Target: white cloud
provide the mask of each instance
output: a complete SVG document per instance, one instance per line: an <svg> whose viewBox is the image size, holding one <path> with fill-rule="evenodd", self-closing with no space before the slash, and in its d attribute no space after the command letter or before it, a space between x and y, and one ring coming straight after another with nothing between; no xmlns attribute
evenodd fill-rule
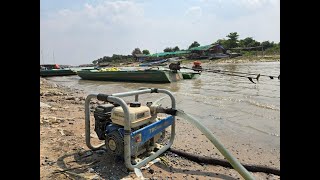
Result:
<svg viewBox="0 0 320 180"><path fill-rule="evenodd" d="M223 1L221 0L199 0L199 2L204 3L220 3Z"/></svg>
<svg viewBox="0 0 320 180"><path fill-rule="evenodd" d="M93 18L97 18L101 20L109 21L113 23L117 23L121 24L121 23L129 25L139 20L143 15L143 9L133 2L131 1L119 1L111 2L105 1L105 2L94 7L92 5L86 4L85 3L84 15L86 15Z"/></svg>
<svg viewBox="0 0 320 180"><path fill-rule="evenodd" d="M195 6L190 8L186 11L186 15L189 16L198 18L202 16L202 11L201 7L197 6Z"/></svg>
<svg viewBox="0 0 320 180"><path fill-rule="evenodd" d="M193 6L195 7L192 7L186 10L185 14L187 18L192 24L196 24L197 22L197 24L201 21L202 11L201 7L197 6Z"/></svg>
<svg viewBox="0 0 320 180"><path fill-rule="evenodd" d="M255 10L260 8L264 8L266 6L270 6L268 5L275 6L279 6L280 4L280 0L199 0L199 1L201 4L213 6L220 7L222 6L226 8L230 8L230 6L233 6L239 8L244 8L242 9L238 9L241 10L245 10L243 9L250 10Z"/></svg>
<svg viewBox="0 0 320 180"><path fill-rule="evenodd" d="M243 16L238 17L238 18L231 21L225 22L220 22L224 29L229 29L230 31L228 32L238 32L239 35L240 33L240 39L248 37L253 37L255 40L260 41L264 41L268 40L278 42L280 41L280 8L278 7L273 6L269 6L264 8L263 8L253 14L250 14Z"/></svg>
<svg viewBox="0 0 320 180"><path fill-rule="evenodd" d="M85 4L83 9L79 11L74 11L66 9L61 10L47 18L41 18L40 22L40 38L41 48L44 51L55 51L57 57L57 61L62 61L59 63L68 64L88 63L95 59L105 55L112 55L113 53L124 54L130 54L131 50L130 49L136 46L129 44L135 44L136 42L134 38L138 28L144 25L143 10L139 5L129 1L116 1L112 2L106 1L95 6L89 4ZM128 46L131 48L122 48ZM52 58L43 58L47 60Z"/></svg>
<svg viewBox="0 0 320 180"><path fill-rule="evenodd" d="M74 28L74 25L80 25L83 27L89 26L98 22L106 24L130 25L131 25L139 21L143 16L143 9L136 4L130 1L120 1L110 2L106 1L101 4L94 6L86 3L81 11L73 11L66 9L60 10L51 20L50 24L54 24L58 29L60 25L61 26L70 28ZM53 26L49 28L54 28Z"/></svg>
<svg viewBox="0 0 320 180"><path fill-rule="evenodd" d="M242 7L244 7L248 9L253 10L264 7L266 5L270 3L271 3L272 0L233 0L233 4L234 3Z"/></svg>

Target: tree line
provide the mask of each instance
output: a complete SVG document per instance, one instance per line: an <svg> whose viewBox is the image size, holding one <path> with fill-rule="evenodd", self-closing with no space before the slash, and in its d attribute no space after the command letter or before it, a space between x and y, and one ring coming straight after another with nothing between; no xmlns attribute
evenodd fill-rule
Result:
<svg viewBox="0 0 320 180"><path fill-rule="evenodd" d="M218 40L212 43L213 44L218 44L225 48L227 50L231 50L238 48L242 48L244 49L250 47L262 47L265 52L266 50L266 53L270 52L274 52L278 54L280 54L280 42L278 43L267 41L265 41L261 42L257 41L251 37L247 37L243 39L239 39L239 34L236 32L231 32L226 36L227 38L218 39ZM135 48L131 53L131 55L121 55L113 54L111 57L107 56L97 59L93 61L93 64L97 64L99 62L128 62L133 61L136 59L134 57L138 54L150 55L150 51L147 49L145 49L141 51L140 48ZM173 46L175 47L167 47L162 51L165 52L174 52L182 50L186 50L185 49L181 49L177 46ZM195 47L202 46L196 41L195 41L189 45L187 50L192 48ZM251 55L253 50L248 49L250 50L247 50L246 54Z"/></svg>

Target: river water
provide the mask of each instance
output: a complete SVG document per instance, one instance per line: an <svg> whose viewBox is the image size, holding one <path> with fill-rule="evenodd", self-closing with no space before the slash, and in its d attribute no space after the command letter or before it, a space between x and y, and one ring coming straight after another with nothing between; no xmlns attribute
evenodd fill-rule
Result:
<svg viewBox="0 0 320 180"><path fill-rule="evenodd" d="M175 95L177 102L177 108L183 110L187 113L198 119L219 137L223 137L231 142L246 143L254 144L256 147L280 151L280 80L262 76L256 84L251 83L247 78L226 75L207 72L203 72L199 78L190 80L184 80L177 82L165 84L117 82L94 81L82 80L77 76L51 77L46 79L71 88L83 90L87 93L101 93L110 94L135 90L141 87L148 87L168 89ZM258 63L241 63L207 64L204 68L218 69L220 70L262 74L276 76L280 74L280 62L260 62ZM145 103L148 101L154 101L164 96L164 94L153 93L140 96L140 102ZM163 107L170 106L170 101L168 97L161 101ZM133 101L134 97L124 98L127 101Z"/></svg>

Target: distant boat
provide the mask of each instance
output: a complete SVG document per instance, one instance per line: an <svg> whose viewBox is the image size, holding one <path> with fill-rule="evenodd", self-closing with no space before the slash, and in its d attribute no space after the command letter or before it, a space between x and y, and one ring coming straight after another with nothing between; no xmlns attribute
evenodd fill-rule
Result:
<svg viewBox="0 0 320 180"><path fill-rule="evenodd" d="M76 72L68 68L68 69L61 68L58 64L43 64L45 65L40 65L40 76L44 77L59 76L63 76L76 75Z"/></svg>
<svg viewBox="0 0 320 180"><path fill-rule="evenodd" d="M213 54L209 54L209 59L217 59L224 58L228 58L231 57L227 54L221 53L215 53Z"/></svg>
<svg viewBox="0 0 320 180"><path fill-rule="evenodd" d="M198 78L201 74L200 72L192 72L186 71L188 72L184 71L181 71L183 78L184 79L194 79Z"/></svg>
<svg viewBox="0 0 320 180"><path fill-rule="evenodd" d="M166 83L175 82L180 80L183 79L182 73L180 72L176 72L169 70L160 70L152 68L137 68L133 69L125 68L104 68L99 70L95 69L94 70L86 69L78 71L77 70L77 75L83 79L86 80L112 81L137 82L141 82L162 83Z"/></svg>
<svg viewBox="0 0 320 180"><path fill-rule="evenodd" d="M164 60L160 60L144 63L142 63L138 66L142 67L147 66L165 66L166 64L164 63L168 61L168 59L162 59Z"/></svg>
<svg viewBox="0 0 320 180"><path fill-rule="evenodd" d="M242 56L242 54L238 53L229 53L230 58L239 57L237 56Z"/></svg>
<svg viewBox="0 0 320 180"><path fill-rule="evenodd" d="M201 74L201 72L199 71L197 71L189 69L180 68L178 71L179 72L182 74L183 79L194 79L198 78ZM170 70L169 68L165 67L158 67L159 70ZM201 64L200 61L199 63Z"/></svg>

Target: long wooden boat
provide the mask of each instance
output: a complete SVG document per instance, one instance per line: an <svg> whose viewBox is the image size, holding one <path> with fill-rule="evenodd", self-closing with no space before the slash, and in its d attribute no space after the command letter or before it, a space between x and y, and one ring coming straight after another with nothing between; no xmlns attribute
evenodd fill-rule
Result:
<svg viewBox="0 0 320 180"><path fill-rule="evenodd" d="M57 76L61 76L76 75L76 72L70 69L42 69L44 70L40 70L40 76L44 77Z"/></svg>
<svg viewBox="0 0 320 180"><path fill-rule="evenodd" d="M183 79L181 72L174 72L170 70L157 70L151 69L135 70L115 69L109 68L109 70L103 71L95 69L93 70L86 69L78 71L77 70L77 75L83 79L86 80L92 80L111 81L115 81L136 82L143 82L162 83L166 83L175 82L180 80Z"/></svg>

